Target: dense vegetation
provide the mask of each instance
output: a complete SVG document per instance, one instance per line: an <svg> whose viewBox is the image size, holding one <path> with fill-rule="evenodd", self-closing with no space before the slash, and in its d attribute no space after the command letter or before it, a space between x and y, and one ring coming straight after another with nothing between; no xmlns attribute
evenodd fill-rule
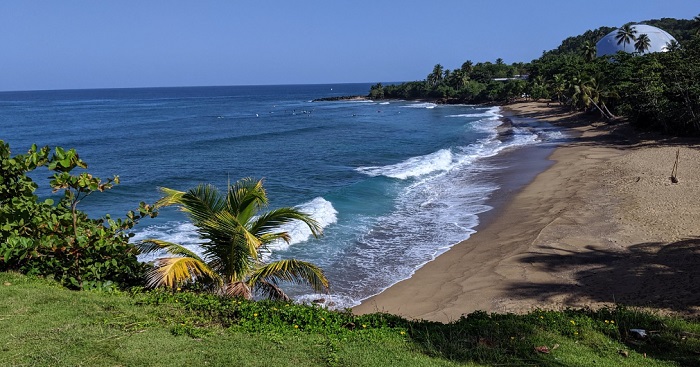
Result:
<svg viewBox="0 0 700 367"><path fill-rule="evenodd" d="M649 46L649 36L636 33L634 26L625 24L617 34L619 41L634 45L640 52L636 54L619 53L613 57L596 57L595 43L615 28L604 27L588 31L581 35L565 39L557 49L546 52L539 58L529 63L504 64L502 60L474 64L468 60L458 69L451 71L438 63L425 80L394 85L373 85L369 96L373 99L391 98L412 99L429 98L448 103L508 102L523 96L537 100L544 99L568 105L573 109L598 112L606 120L625 116L633 124L641 128L659 130L667 133L683 135L696 135L700 133L700 20L700 15L693 20L679 20L667 18L641 22L662 28L674 36L679 43L669 45L669 52L642 54ZM515 76L528 75L527 81Z"/></svg>
<svg viewBox="0 0 700 367"><path fill-rule="evenodd" d="M700 366L700 324L623 308L592 310L535 311L527 315L473 313L447 324L423 321L411 321L387 314L358 315L283 302L237 300L208 294L163 291L99 292L75 292L64 289L51 282L14 273L0 273L0 365L25 366L203 365L286 366L474 366L497 365L524 366ZM630 329L642 329L648 335L644 336Z"/></svg>
<svg viewBox="0 0 700 367"><path fill-rule="evenodd" d="M33 146L26 154L12 155L9 146L0 139L0 329L0 365L173 365L196 364L231 365L421 365L657 366L700 366L700 324L696 321L661 316L622 307L597 310L536 311L526 315L474 313L447 324L423 321L411 321L389 314L354 315L349 311L336 311L290 303L279 286L286 281L304 282L319 290L329 286L320 268L291 259L265 265L258 254L270 241L288 238L278 225L300 219L317 235L319 227L307 216L290 208L260 211L268 203L260 181L244 180L229 186L223 195L206 184L185 192L165 190L166 197L154 207L143 203L123 219L91 218L78 208L86 196L110 189L120 178L100 179L84 171L87 165L74 150ZM465 63L452 72L437 64L426 80L394 85L374 85L370 98L430 98L450 102L482 102L509 101L524 96L569 105L572 109L594 111L609 120L622 115L638 126L679 134L700 134L700 16L693 20L662 19L644 22L667 30L680 41L669 52L639 55L621 53L609 58L596 58L591 44L613 29L605 27L566 39L558 48L529 63ZM154 239L131 245L129 230L145 217L154 217L160 205L177 205L187 212L198 230L208 256L206 261L181 246ZM39 198L34 178L38 169L49 170L52 198ZM621 27L620 42L631 42L642 52L649 42L630 27ZM153 264L141 264L136 257L140 250L164 250L173 255ZM283 301L248 301L256 293ZM170 289L146 290L144 285L165 285ZM73 292L59 286L96 292Z"/></svg>
<svg viewBox="0 0 700 367"><path fill-rule="evenodd" d="M125 219L114 220L109 215L94 220L78 209L78 205L86 196L107 190L120 181L117 176L104 181L85 172L74 174L76 170L87 168L87 164L80 158L75 150L65 150L59 147L52 153L48 147L39 148L32 146L28 153L12 156L9 145L0 139L0 271L16 270L23 273L53 277L68 287L79 289L109 288L121 285L141 285L146 266L136 260L137 249L128 242L130 236L128 232L141 218L158 214L151 206L141 203L137 210L128 212ZM50 198L41 201L35 192L38 187L29 174L44 166L52 173L50 186L54 192L64 192L58 201Z"/></svg>

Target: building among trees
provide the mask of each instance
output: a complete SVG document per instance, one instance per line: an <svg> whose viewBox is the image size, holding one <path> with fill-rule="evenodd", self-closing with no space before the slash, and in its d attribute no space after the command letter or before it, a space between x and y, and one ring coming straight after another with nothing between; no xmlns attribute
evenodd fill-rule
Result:
<svg viewBox="0 0 700 367"><path fill-rule="evenodd" d="M665 31L656 27L644 24L629 24L607 34L596 43L596 47L597 57L608 55L612 55L620 51L631 53L638 53L642 54L656 52L667 52L670 45L677 44L675 38Z"/></svg>

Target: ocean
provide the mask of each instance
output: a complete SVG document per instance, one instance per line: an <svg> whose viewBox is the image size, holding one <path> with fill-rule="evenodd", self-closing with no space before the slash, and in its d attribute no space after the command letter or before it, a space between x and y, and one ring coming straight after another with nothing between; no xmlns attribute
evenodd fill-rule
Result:
<svg viewBox="0 0 700 367"><path fill-rule="evenodd" d="M33 144L75 148L93 175L103 178L119 175L122 183L106 193L95 193L82 202L80 207L91 215L120 217L143 201L153 203L159 198L158 186L184 190L204 182L222 187L243 177L263 178L272 208L295 205L310 214L324 227L324 237L315 240L301 225L287 228L292 235L292 242L272 245L268 259L295 258L310 261L322 267L331 283L330 295L309 294L307 289L294 286L286 287L298 302L324 298L329 306L347 308L409 276L418 268L474 233L481 214L491 210L487 200L499 191L498 176L504 168L488 157L533 146L552 144L563 138L560 132L548 125L524 119L504 127L500 108L410 101L374 101L364 100L311 102L315 98L367 94L371 84L354 84L160 88L0 92L0 139L10 144L13 153L23 153ZM134 239L155 238L183 244L196 251L198 240L194 228L182 213L166 207L156 219L144 219L134 230ZM40 186L39 195L50 196L46 170L32 174Z"/></svg>

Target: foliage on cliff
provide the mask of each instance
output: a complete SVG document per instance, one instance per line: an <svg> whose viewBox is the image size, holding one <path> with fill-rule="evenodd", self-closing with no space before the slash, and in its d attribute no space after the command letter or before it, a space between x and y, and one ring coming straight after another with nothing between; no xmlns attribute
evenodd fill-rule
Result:
<svg viewBox="0 0 700 367"><path fill-rule="evenodd" d="M582 35L566 38L558 48L544 52L541 57L528 63L505 64L500 58L495 63L485 62L475 64L468 60L460 68L450 71L438 63L425 80L392 85L375 84L370 91L369 98L430 99L445 103L506 103L519 98L545 99L557 103L565 104L576 110L596 112L609 121L623 116L640 128L658 130L669 134L686 135L700 135L700 15L691 20L666 18L641 22L664 29L675 37L678 42L667 45L669 52L644 54L640 52L633 54L620 53L612 57L596 57L595 42L617 28L602 27L584 32ZM629 33L620 41L629 42L641 51L649 47L648 36L634 34L634 25L628 24L624 31Z"/></svg>
<svg viewBox="0 0 700 367"><path fill-rule="evenodd" d="M139 283L145 267L136 260L137 249L128 242L129 236L127 231L143 217L157 215L151 207L142 202L136 212L130 211L125 219L114 220L108 215L103 218L92 219L78 209L78 204L86 197L96 192L104 192L120 182L117 176L104 181L85 172L74 174L74 170L87 168L87 164L81 160L75 150L65 150L57 146L52 154L49 147L38 148L34 144L27 153L12 156L9 145L0 139L0 271L15 270L23 273L53 277L65 285L75 289L96 288L110 288L119 284ZM44 166L52 173L50 185L54 193L63 192L57 202L52 198L40 199L35 192L38 186L28 174Z"/></svg>

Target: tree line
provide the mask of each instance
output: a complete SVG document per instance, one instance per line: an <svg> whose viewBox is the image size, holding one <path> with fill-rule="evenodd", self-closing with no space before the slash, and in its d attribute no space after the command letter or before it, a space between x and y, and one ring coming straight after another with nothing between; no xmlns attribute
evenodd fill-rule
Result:
<svg viewBox="0 0 700 367"><path fill-rule="evenodd" d="M619 46L632 45L636 51L597 58L595 43L616 28L604 27L587 31L581 35L565 39L557 49L544 52L541 57L528 63L505 64L502 59L474 64L466 60L459 69L449 70L438 63L424 80L392 85L377 84L371 87L369 97L373 99L431 99L444 103L508 103L520 98L549 101L569 106L572 110L589 111L609 120L624 117L639 128L656 130L675 135L696 135L700 133L700 15L690 20L666 18L641 22L664 29L678 40L665 45L668 52L646 53L651 44L649 35L639 33L633 24L622 25L614 35Z"/></svg>

